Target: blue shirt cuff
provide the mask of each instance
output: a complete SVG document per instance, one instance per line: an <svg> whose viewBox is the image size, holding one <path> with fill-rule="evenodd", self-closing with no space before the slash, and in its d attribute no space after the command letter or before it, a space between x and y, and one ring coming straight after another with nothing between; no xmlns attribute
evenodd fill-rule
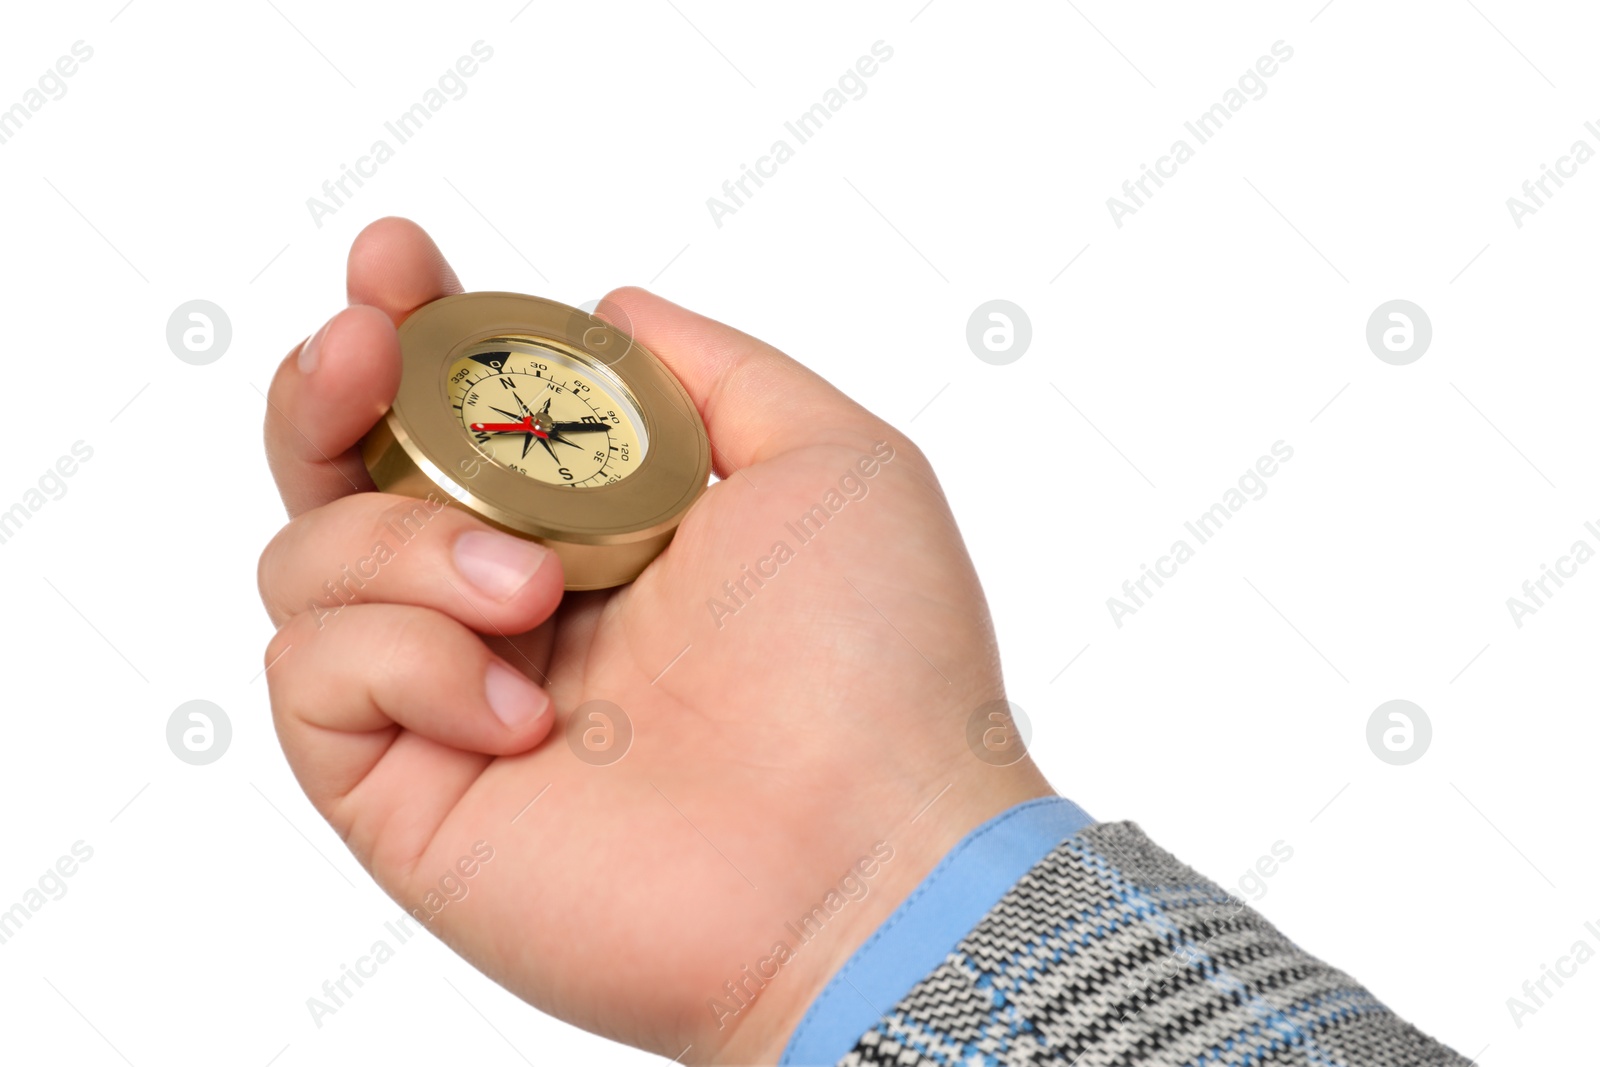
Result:
<svg viewBox="0 0 1600 1067"><path fill-rule="evenodd" d="M843 966L814 1001L791 1038L780 1062L785 1067L833 1067L891 1009L941 962L1017 882L1064 839L1092 825L1094 821L1071 801L1056 796L1018 804L972 831L944 857L929 875Z"/></svg>

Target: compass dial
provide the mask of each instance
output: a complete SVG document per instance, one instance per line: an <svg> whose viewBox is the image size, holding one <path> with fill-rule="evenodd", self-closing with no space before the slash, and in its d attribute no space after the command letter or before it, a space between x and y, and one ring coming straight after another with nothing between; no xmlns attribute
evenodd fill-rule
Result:
<svg viewBox="0 0 1600 1067"><path fill-rule="evenodd" d="M555 349L517 339L493 339L468 348L450 368L448 384L449 400L478 451L499 465L542 483L583 489L611 485L629 476L642 462L647 445L643 419L635 403L610 372Z"/></svg>

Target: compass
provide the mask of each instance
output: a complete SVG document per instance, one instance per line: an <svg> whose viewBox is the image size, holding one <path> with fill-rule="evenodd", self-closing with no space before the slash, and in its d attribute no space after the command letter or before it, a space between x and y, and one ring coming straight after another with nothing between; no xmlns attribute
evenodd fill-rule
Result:
<svg viewBox="0 0 1600 1067"><path fill-rule="evenodd" d="M394 404L362 442L363 458L378 490L450 503L505 531L546 544L561 557L568 590L600 589L631 582L670 541L681 518L706 486L710 470L710 446L702 420L686 391L660 360L625 333L584 311L534 296L488 292L448 296L417 309L399 328L403 375Z"/></svg>

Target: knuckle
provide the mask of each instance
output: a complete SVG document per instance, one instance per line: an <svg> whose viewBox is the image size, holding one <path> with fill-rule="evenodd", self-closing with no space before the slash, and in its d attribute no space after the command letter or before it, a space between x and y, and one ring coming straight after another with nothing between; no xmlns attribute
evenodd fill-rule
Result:
<svg viewBox="0 0 1600 1067"><path fill-rule="evenodd" d="M308 612L292 615L268 641L263 657L263 666L273 717L279 721L294 717L292 709L298 705L297 693L304 687L298 684L301 672L299 668L306 660L306 653L315 637L317 627L314 619Z"/></svg>
<svg viewBox="0 0 1600 1067"><path fill-rule="evenodd" d="M924 473L932 475L933 471L932 464L922 449L908 438L896 432L891 432L888 439L897 459L905 461L908 466L914 467Z"/></svg>
<svg viewBox="0 0 1600 1067"><path fill-rule="evenodd" d="M603 307L605 304L622 305L636 301L640 298L648 295L648 291L641 287L632 285L626 285L613 289L604 296L600 303Z"/></svg>
<svg viewBox="0 0 1600 1067"><path fill-rule="evenodd" d="M268 643L264 658L264 666L271 716L282 738L284 731L314 720L319 703L327 699L328 689L322 671L317 669L312 649L320 632L318 621L312 613L302 612L290 616Z"/></svg>
<svg viewBox="0 0 1600 1067"><path fill-rule="evenodd" d="M292 648L308 648L316 639L321 629L318 620L312 612L301 612L290 616L269 641L264 654L264 664L272 668L268 673L269 684L274 674L281 677L293 669L293 665L288 663L288 670L280 671L278 667L284 667L287 661L280 662Z"/></svg>
<svg viewBox="0 0 1600 1067"><path fill-rule="evenodd" d="M263 548L258 558L256 577L259 596L270 618L276 624L289 614L279 595L281 562L285 542L293 525L293 521L277 532Z"/></svg>

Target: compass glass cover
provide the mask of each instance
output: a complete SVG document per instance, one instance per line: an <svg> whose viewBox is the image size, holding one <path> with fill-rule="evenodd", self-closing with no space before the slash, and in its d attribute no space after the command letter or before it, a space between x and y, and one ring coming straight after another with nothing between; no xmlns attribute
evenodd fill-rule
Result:
<svg viewBox="0 0 1600 1067"><path fill-rule="evenodd" d="M496 338L469 347L450 367L446 385L450 401L462 427L479 452L498 465L545 484L578 488L596 488L620 481L639 468L647 447L644 421L633 399L609 371L565 352L524 339Z"/></svg>

